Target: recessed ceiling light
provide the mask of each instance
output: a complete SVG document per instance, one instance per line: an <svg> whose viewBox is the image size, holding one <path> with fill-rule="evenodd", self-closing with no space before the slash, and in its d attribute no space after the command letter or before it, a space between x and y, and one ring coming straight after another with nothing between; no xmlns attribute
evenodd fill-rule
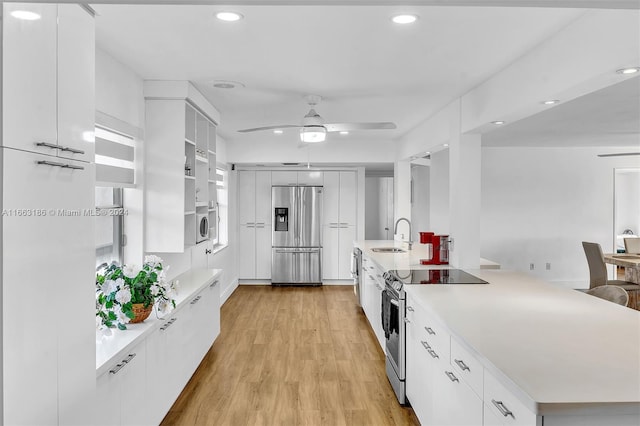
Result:
<svg viewBox="0 0 640 426"><path fill-rule="evenodd" d="M276 129L272 132L275 134L283 134L283 130L280 129Z"/></svg>
<svg viewBox="0 0 640 426"><path fill-rule="evenodd" d="M449 145L450 144L446 143L442 145L445 147L448 147Z"/></svg>
<svg viewBox="0 0 640 426"><path fill-rule="evenodd" d="M228 22L234 22L242 19L243 17L244 16L239 13L235 12L219 12L215 15L217 19Z"/></svg>
<svg viewBox="0 0 640 426"><path fill-rule="evenodd" d="M228 89L241 88L246 87L242 83L234 81L218 80L217 80L213 82L213 87L215 88L224 89Z"/></svg>
<svg viewBox="0 0 640 426"><path fill-rule="evenodd" d="M400 14L392 17L391 19L394 23L401 24L409 24L413 23L418 19L418 15L408 14Z"/></svg>
<svg viewBox="0 0 640 426"><path fill-rule="evenodd" d="M640 67L628 67L630 68L625 68L617 70L616 72L620 74L634 74L640 72Z"/></svg>
<svg viewBox="0 0 640 426"><path fill-rule="evenodd" d="M29 11L21 10L16 10L12 12L11 11L10 15L15 18L23 20L30 20L28 21L39 20L41 17L41 15L37 13Z"/></svg>
<svg viewBox="0 0 640 426"><path fill-rule="evenodd" d="M553 100L548 100L541 102L545 105L552 105L556 104L560 102L560 101L555 99Z"/></svg>
<svg viewBox="0 0 640 426"><path fill-rule="evenodd" d="M342 135L348 135L349 133L349 131L340 131L339 134Z"/></svg>
<svg viewBox="0 0 640 426"><path fill-rule="evenodd" d="M500 120L496 121L492 121L491 124L497 125L501 125L505 124L505 121L501 121Z"/></svg>

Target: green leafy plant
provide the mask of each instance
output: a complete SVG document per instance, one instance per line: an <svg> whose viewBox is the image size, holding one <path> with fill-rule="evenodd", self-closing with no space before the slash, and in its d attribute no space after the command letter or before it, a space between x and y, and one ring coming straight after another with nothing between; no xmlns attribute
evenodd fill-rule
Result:
<svg viewBox="0 0 640 426"><path fill-rule="evenodd" d="M157 256L151 255L145 257L144 263L141 269L133 265L120 266L115 263L106 266L99 270L96 277L96 329L100 329L116 327L122 330L126 329L126 325L134 317L133 304L142 304L145 308L154 305L159 314L169 313L175 306L175 289L172 284L166 281L166 271L162 264L162 259Z"/></svg>

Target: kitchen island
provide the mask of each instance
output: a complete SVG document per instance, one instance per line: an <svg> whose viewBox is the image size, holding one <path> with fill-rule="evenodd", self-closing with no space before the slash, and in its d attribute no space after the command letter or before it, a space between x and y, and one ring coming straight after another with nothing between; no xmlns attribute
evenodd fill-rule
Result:
<svg viewBox="0 0 640 426"><path fill-rule="evenodd" d="M405 285L407 296L407 321L407 394L422 424L442 424L455 413L467 415L461 424L600 425L640 425L640 312L573 290L559 288L526 274L512 271L477 269L468 272L490 283L486 285ZM420 253L410 254L378 254L369 250L375 243L359 242L368 258L386 270L393 268L418 269ZM437 338L423 331L426 327L441 331ZM454 386L450 392L445 390L448 385Z"/></svg>

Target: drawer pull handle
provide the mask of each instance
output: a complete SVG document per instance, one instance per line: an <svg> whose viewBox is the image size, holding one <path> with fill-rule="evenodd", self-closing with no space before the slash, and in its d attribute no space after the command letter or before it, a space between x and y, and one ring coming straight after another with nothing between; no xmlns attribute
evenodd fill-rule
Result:
<svg viewBox="0 0 640 426"><path fill-rule="evenodd" d="M470 369L462 360L454 359L455 363L462 369L460 370L466 371L464 370L470 371Z"/></svg>
<svg viewBox="0 0 640 426"><path fill-rule="evenodd" d="M439 355L432 349L430 348L428 351L428 352L432 357L433 358L438 358L439 360Z"/></svg>
<svg viewBox="0 0 640 426"><path fill-rule="evenodd" d="M216 280L211 283L209 287L212 288L218 284L219 282L220 281Z"/></svg>
<svg viewBox="0 0 640 426"><path fill-rule="evenodd" d="M196 304L201 298L201 296L197 296L197 297L193 299L190 303L192 305Z"/></svg>
<svg viewBox="0 0 640 426"><path fill-rule="evenodd" d="M452 373L454 372L445 371L445 373L449 378L452 382L459 382L458 378Z"/></svg>
<svg viewBox="0 0 640 426"><path fill-rule="evenodd" d="M414 312L414 310L411 306L407 306L407 311L412 312Z"/></svg>
<svg viewBox="0 0 640 426"><path fill-rule="evenodd" d="M82 150L69 147L60 147L61 150L64 151L70 152L76 154L85 154L85 151Z"/></svg>
<svg viewBox="0 0 640 426"><path fill-rule="evenodd" d="M57 144L48 143L44 142L38 142L34 145L41 147L44 147L53 149L57 149L60 148Z"/></svg>
<svg viewBox="0 0 640 426"><path fill-rule="evenodd" d="M495 407L499 410L504 417L510 416L515 419L515 417L511 411L506 407L502 401L497 401L494 399L492 399L492 402Z"/></svg>
<svg viewBox="0 0 640 426"><path fill-rule="evenodd" d="M118 364L117 363L114 369L109 370L109 373L114 375L118 373L124 366L133 359L136 355L134 352L133 354L129 354L127 358L123 360Z"/></svg>
<svg viewBox="0 0 640 426"><path fill-rule="evenodd" d="M423 346L427 351L431 350L431 348L429 344L425 341L421 341L421 343Z"/></svg>
<svg viewBox="0 0 640 426"><path fill-rule="evenodd" d="M435 331L432 328L428 327L424 327L427 332L431 335L436 335Z"/></svg>
<svg viewBox="0 0 640 426"><path fill-rule="evenodd" d="M80 166L74 166L74 165L55 162L51 161L41 160L36 162L38 163L36 164L42 165L46 165L56 167L67 168L77 170L84 170L84 167Z"/></svg>
<svg viewBox="0 0 640 426"><path fill-rule="evenodd" d="M127 363L131 361L132 359L136 357L136 353L131 353L133 354L129 354L127 358L122 361L122 362L126 364Z"/></svg>

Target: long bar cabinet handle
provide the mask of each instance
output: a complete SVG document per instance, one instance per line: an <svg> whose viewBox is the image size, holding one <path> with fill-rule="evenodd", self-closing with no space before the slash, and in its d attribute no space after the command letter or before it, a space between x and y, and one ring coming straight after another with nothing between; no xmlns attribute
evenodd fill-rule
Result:
<svg viewBox="0 0 640 426"><path fill-rule="evenodd" d="M464 371L465 370L470 371L470 368L465 364L463 360L455 359L454 358L455 363Z"/></svg>
<svg viewBox="0 0 640 426"><path fill-rule="evenodd" d="M459 382L459 379L452 373L454 372L445 371L445 373L449 378L452 382Z"/></svg>
<svg viewBox="0 0 640 426"><path fill-rule="evenodd" d="M506 407L502 401L497 401L494 399L492 399L492 402L495 407L499 410L504 417L510 416L515 419L513 412L512 412Z"/></svg>

